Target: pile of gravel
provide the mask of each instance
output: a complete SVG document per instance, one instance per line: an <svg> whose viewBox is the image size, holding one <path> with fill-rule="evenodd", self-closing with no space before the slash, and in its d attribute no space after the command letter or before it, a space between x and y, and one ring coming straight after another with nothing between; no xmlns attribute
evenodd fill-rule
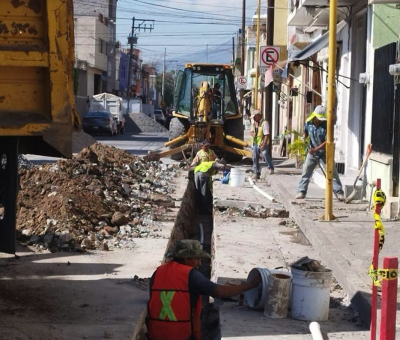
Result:
<svg viewBox="0 0 400 340"><path fill-rule="evenodd" d="M125 124L127 132L136 133L165 133L169 131L166 128L150 117L143 113L132 113L124 117L126 120Z"/></svg>

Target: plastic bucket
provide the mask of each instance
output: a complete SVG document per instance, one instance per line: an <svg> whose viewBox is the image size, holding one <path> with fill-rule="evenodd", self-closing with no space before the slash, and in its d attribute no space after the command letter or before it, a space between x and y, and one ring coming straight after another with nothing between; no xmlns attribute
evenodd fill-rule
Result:
<svg viewBox="0 0 400 340"><path fill-rule="evenodd" d="M270 278L271 275L276 274L282 274L286 275L290 277L291 273L287 271L279 270L275 269L271 270L264 268L253 268L248 275L247 282L250 282L259 272L262 279L262 283L256 288L249 290L245 293L245 298L249 307L258 310L262 310L265 308L265 304L267 296ZM289 299L291 294L289 291ZM290 306L290 301L287 305Z"/></svg>
<svg viewBox="0 0 400 340"><path fill-rule="evenodd" d="M286 318L288 313L289 305L290 301L291 283L291 276L287 274L281 273L270 274L268 281L268 285L265 304L264 311L264 316L272 318Z"/></svg>
<svg viewBox="0 0 400 340"><path fill-rule="evenodd" d="M246 170L244 169L236 168L232 168L230 172L230 186L235 187L239 187L243 186L245 182Z"/></svg>
<svg viewBox="0 0 400 340"><path fill-rule="evenodd" d="M327 321L329 316L330 292L330 288L332 284L332 271L330 270L323 272L313 272L296 269L291 268L292 278L292 298L291 315L294 319L310 321Z"/></svg>

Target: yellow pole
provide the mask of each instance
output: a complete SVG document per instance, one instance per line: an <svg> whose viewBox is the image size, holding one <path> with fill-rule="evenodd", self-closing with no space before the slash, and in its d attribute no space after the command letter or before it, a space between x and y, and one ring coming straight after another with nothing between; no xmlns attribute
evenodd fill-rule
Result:
<svg viewBox="0 0 400 340"><path fill-rule="evenodd" d="M256 71L255 74L254 95L254 109L258 109L258 88L259 68L259 47L260 39L260 11L261 3L260 5L261 0L258 0L257 15L257 25L256 46L255 63L255 67Z"/></svg>
<svg viewBox="0 0 400 340"><path fill-rule="evenodd" d="M330 0L329 33L329 52L328 75L328 90L327 113L327 132L326 155L326 178L325 201L325 214L322 219L326 221L330 221L336 219L332 212L333 206L333 180L334 158L335 147L334 142L334 108L336 95L335 82L336 60L336 51L337 47L336 36L337 32L336 28L337 22L337 0Z"/></svg>

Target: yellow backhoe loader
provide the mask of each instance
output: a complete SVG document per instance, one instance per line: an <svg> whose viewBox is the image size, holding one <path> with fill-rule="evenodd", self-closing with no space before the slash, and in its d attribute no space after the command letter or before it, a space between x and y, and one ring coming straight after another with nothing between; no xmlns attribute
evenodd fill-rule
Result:
<svg viewBox="0 0 400 340"><path fill-rule="evenodd" d="M243 156L251 158L251 151L243 149L249 146L243 139L244 135L243 116L239 113L234 83L234 78L231 66L222 64L185 64L185 71L179 71L175 80L174 99L175 110L169 126L169 141L164 145L170 149L159 153L149 153L149 159L157 159L169 156L175 160L187 159L187 155L192 158L200 148L200 143L205 140L209 141L213 150L221 157L225 157L229 162L237 162L242 160Z"/></svg>

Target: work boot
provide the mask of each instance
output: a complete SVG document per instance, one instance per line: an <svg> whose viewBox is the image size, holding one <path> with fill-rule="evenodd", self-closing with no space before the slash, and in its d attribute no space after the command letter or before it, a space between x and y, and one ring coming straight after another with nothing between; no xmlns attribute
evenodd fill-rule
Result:
<svg viewBox="0 0 400 340"><path fill-rule="evenodd" d="M303 199L307 196L303 193L302 192L298 193L295 197L297 199Z"/></svg>
<svg viewBox="0 0 400 340"><path fill-rule="evenodd" d="M340 202L345 201L345 198L344 194L337 194L337 198Z"/></svg>

